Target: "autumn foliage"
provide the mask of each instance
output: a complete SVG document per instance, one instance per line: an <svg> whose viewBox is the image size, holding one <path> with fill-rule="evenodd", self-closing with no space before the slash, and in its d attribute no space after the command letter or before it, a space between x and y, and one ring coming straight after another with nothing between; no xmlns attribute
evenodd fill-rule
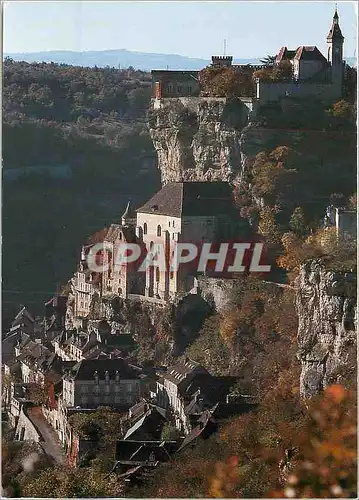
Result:
<svg viewBox="0 0 359 500"><path fill-rule="evenodd" d="M243 67L245 68L222 67L218 68L212 67L208 67L200 71L199 76L201 91L202 96L228 97L230 98L237 97L248 97L253 95L254 91L253 83L251 79L251 72L249 68Z"/></svg>
<svg viewBox="0 0 359 500"><path fill-rule="evenodd" d="M278 265L290 272L295 276L298 271L301 264L308 259L319 258L324 259L328 268L332 268L336 270L348 270L356 268L356 242L355 238L345 235L338 235L335 228L329 228L319 229L304 239L292 232L285 233L282 238L282 243L284 250L283 254L278 259Z"/></svg>
<svg viewBox="0 0 359 500"><path fill-rule="evenodd" d="M253 73L253 80L259 79L265 82L273 82L287 80L293 78L293 69L292 64L288 61L284 61L276 65L266 67L262 69L258 70Z"/></svg>
<svg viewBox="0 0 359 500"><path fill-rule="evenodd" d="M279 454L274 461L279 465L277 472L277 487L268 491L265 496L276 498L341 498L356 497L357 485L357 459L356 436L357 429L355 395L340 385L335 385L327 388L323 396L315 399L310 405L309 412L298 429L292 429L291 447L286 449L285 458L279 461ZM244 496L248 469L236 454L225 461L216 464L215 472L210 481L209 496L231 498ZM275 469L271 469L275 453L269 452L265 460L271 472L275 474ZM268 481L268 476L265 471L261 480ZM280 475L280 467L285 475ZM285 429L283 421L281 429Z"/></svg>

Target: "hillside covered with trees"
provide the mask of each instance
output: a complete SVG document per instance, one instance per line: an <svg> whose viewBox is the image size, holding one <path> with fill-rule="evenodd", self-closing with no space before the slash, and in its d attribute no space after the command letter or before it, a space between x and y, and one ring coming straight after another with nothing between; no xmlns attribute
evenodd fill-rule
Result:
<svg viewBox="0 0 359 500"><path fill-rule="evenodd" d="M124 435L125 426L123 416L101 407L96 413L71 417L71 424L80 436L93 439L95 445L79 468L53 468L41 460L27 472L22 459L30 452L23 443L14 443L5 437L3 445L4 485L12 496L52 497L170 497L265 498L356 497L356 436L355 372L341 374L346 386L334 385L309 403L301 400L299 390L300 364L297 358L298 320L292 284L302 263L309 258L321 258L334 270L354 270L356 263L356 245L352 239L338 239L333 230L323 231L323 218L328 204L356 209L355 180L356 152L355 129L355 104L349 96L330 107L303 105L300 113L281 113L276 109L264 109L253 129L277 128L277 137L264 143L263 151L252 157L244 185L252 188L235 192L238 210L266 240L271 260L287 273L289 285L274 286L255 278L239 279L225 310L211 311L182 354L200 363L215 375L234 375L239 377L238 391L254 396L258 402L255 410L221 422L219 432L190 446L167 464L159 467L144 485L129 485L113 471L114 441ZM87 237L119 218L129 197L138 205L160 185L155 152L146 127L146 114L150 97L150 76L142 71L75 67L53 64L30 64L6 60L4 66L4 116L3 277L5 314L24 300L35 312L54 290L54 284L65 282L75 270L80 246ZM163 308L153 336L149 335L151 324L134 309L131 316L140 334L141 363L162 363L153 354L155 347L167 354L175 338L170 315ZM235 97L242 87L253 84L243 73L239 82L233 74L218 71L202 73L208 92Z"/></svg>
<svg viewBox="0 0 359 500"><path fill-rule="evenodd" d="M74 270L79 246L88 236L106 225L119 219L130 196L135 204L141 204L159 185L159 176L156 166L156 156L146 126L146 113L151 93L150 74L132 69L86 68L55 64L15 62L5 58L3 69L4 86L3 102L3 258L5 263L3 275L4 295L4 309L9 308L12 314L23 301L38 310L44 300L55 291L55 284L66 281Z"/></svg>

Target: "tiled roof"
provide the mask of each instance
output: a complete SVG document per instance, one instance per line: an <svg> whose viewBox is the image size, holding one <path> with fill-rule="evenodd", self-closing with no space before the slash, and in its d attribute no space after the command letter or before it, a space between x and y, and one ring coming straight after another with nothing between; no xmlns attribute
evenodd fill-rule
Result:
<svg viewBox="0 0 359 500"><path fill-rule="evenodd" d="M284 60L292 60L294 57L296 53L296 50L288 50L287 47L281 47L281 48L277 56L276 57L276 62L278 63Z"/></svg>
<svg viewBox="0 0 359 500"><path fill-rule="evenodd" d="M74 365L72 369L67 374L68 378L76 380L92 380L97 372L99 379L104 379L107 371L110 379L114 381L117 371L121 379L136 379L139 377L140 371L136 369L121 358L117 358L115 359L90 359L82 360Z"/></svg>
<svg viewBox="0 0 359 500"><path fill-rule="evenodd" d="M10 359L14 356L14 348L18 343L21 339L26 338L28 342L31 338L26 334L21 332L21 330L17 330L14 332L10 332L2 341L1 358L3 362L4 362Z"/></svg>
<svg viewBox="0 0 359 500"><path fill-rule="evenodd" d="M127 219L136 218L136 214L135 211L134 211L130 201L128 201L125 211L122 216L123 219Z"/></svg>
<svg viewBox="0 0 359 500"><path fill-rule="evenodd" d="M136 241L136 237L134 229L120 225L115 224L111 224L110 228L109 229L105 238L105 241L113 243L120 240L120 234L122 233L123 237L123 241L129 243L134 242Z"/></svg>
<svg viewBox="0 0 359 500"><path fill-rule="evenodd" d="M98 231L89 237L86 242L86 245L90 244L101 243L103 242L107 234L109 228L105 227L104 228Z"/></svg>
<svg viewBox="0 0 359 500"><path fill-rule="evenodd" d="M188 79L193 77L197 80L199 73L199 71L193 70L166 70L156 69L158 70L153 70L151 71L152 79L153 81L158 78L163 79L171 79L172 77Z"/></svg>
<svg viewBox="0 0 359 500"><path fill-rule="evenodd" d="M197 373L193 378L186 389L186 395L191 396L197 391L200 390L200 397L204 397L206 401L211 404L215 404L220 401L224 400L230 389L238 380L238 377L232 376L225 376L221 377L213 376L208 373Z"/></svg>
<svg viewBox="0 0 359 500"><path fill-rule="evenodd" d="M232 191L230 185L225 182L172 182L167 184L146 203L136 211L140 213L153 213L161 215L166 215L174 217L189 216L202 216L225 215L232 213L234 207Z"/></svg>
<svg viewBox="0 0 359 500"><path fill-rule="evenodd" d="M170 456L177 450L178 446L176 442L154 441L136 441L125 440L121 441L118 441L116 445L116 460L122 461L146 462L151 461L151 454L155 461L160 461L160 462L169 460Z"/></svg>
<svg viewBox="0 0 359 500"><path fill-rule="evenodd" d="M316 61L321 61L327 64L327 60L319 50L316 46L301 46L297 48L296 53L294 58L295 60Z"/></svg>
<svg viewBox="0 0 359 500"><path fill-rule="evenodd" d="M30 322L31 323L35 323L35 319L32 316L27 310L25 306L19 311L19 312L16 316L12 324L13 325L14 325L18 324L24 320L26 320Z"/></svg>
<svg viewBox="0 0 359 500"><path fill-rule="evenodd" d="M210 410L205 410L198 421L200 422L200 424L192 429L192 431L186 436L181 445L178 451L180 451L189 445L198 438L201 434L205 432L208 424L211 420L212 414L215 409L217 405L215 407Z"/></svg>
<svg viewBox="0 0 359 500"><path fill-rule="evenodd" d="M198 363L192 360L185 358L176 364L169 367L168 368L167 372L163 374L163 378L172 382L178 385L183 381L185 381L189 376L194 374L195 371L200 371L203 373L208 373L206 369L204 368Z"/></svg>

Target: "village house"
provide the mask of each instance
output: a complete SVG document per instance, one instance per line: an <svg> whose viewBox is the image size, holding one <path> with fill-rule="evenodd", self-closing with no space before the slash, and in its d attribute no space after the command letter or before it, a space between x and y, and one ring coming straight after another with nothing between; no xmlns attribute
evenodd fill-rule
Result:
<svg viewBox="0 0 359 500"><path fill-rule="evenodd" d="M83 247L81 254L81 260L77 271L71 279L70 281L71 287L71 293L73 296L73 306L74 316L78 318L87 318L90 312L90 308L93 295L96 293L97 289L96 283L94 281L94 273L87 267L85 250Z"/></svg>
<svg viewBox="0 0 359 500"><path fill-rule="evenodd" d="M97 327L93 326L87 328L87 331L83 331L74 329L70 330L63 330L58 336L53 339L52 344L55 352L63 361L80 361L84 359L114 358L127 356L136 347L132 335L122 333L120 334L111 334L110 326L104 321L98 321ZM104 324L108 329L104 329Z"/></svg>
<svg viewBox="0 0 359 500"><path fill-rule="evenodd" d="M163 373L161 373L160 377L157 381L157 393L156 398L158 406L171 410L175 420L176 427L181 430L187 431L187 419L184 411L185 409L183 398L184 392L197 373L208 374L208 371L198 363L187 358L170 367Z"/></svg>
<svg viewBox="0 0 359 500"><path fill-rule="evenodd" d="M138 403L129 409L127 423L127 430L123 440L129 439L139 441L157 440L161 438L162 430L164 425L167 421L167 410L145 400L143 400Z"/></svg>
<svg viewBox="0 0 359 500"><path fill-rule="evenodd" d="M63 361L80 361L83 359L88 359L94 357L99 356L101 352L101 343L97 333L93 329L91 332L74 330L64 330L58 337L53 340L53 344L55 352Z"/></svg>
<svg viewBox="0 0 359 500"><path fill-rule="evenodd" d="M142 394L144 384L141 381L142 369L129 364L124 360L119 358L117 359L108 359L82 360L75 364L71 369L67 370L63 378L63 401L69 407L96 408L101 405L128 408L139 400Z"/></svg>
<svg viewBox="0 0 359 500"><path fill-rule="evenodd" d="M128 439L116 442L115 465L114 470L116 470L119 478L133 478L139 475L143 477L152 473L157 466L162 463L168 462L179 447L179 443L175 441L133 441Z"/></svg>
<svg viewBox="0 0 359 500"><path fill-rule="evenodd" d="M65 295L56 295L45 303L45 330L46 336L48 340L52 340L53 336L56 335L56 332L61 331L65 326L65 321L67 298Z"/></svg>
<svg viewBox="0 0 359 500"><path fill-rule="evenodd" d="M168 367L166 371L162 371L157 381L157 386L156 403L170 412L174 418L176 427L187 435L197 425L198 421L207 410L221 409L220 413L223 415L232 411L242 411L244 407L243 402L231 404L229 396L231 387L238 381L237 377L232 376L220 377L216 377L212 375L203 367L195 361L186 358L181 360L173 366Z"/></svg>
<svg viewBox="0 0 359 500"><path fill-rule="evenodd" d="M37 323L34 317L28 311L25 306L23 306L12 322L12 326L11 331L15 328L19 327L24 332L30 335L32 335L40 331L41 331L41 327Z"/></svg>
<svg viewBox="0 0 359 500"><path fill-rule="evenodd" d="M64 402L62 394L63 383L62 379L53 385L53 391L51 399L48 403L41 408L46 419L56 432L61 443L67 448L71 437L71 431L68 424L68 417L71 411ZM64 362L63 367L63 371L70 369L75 365L74 361L70 362Z"/></svg>

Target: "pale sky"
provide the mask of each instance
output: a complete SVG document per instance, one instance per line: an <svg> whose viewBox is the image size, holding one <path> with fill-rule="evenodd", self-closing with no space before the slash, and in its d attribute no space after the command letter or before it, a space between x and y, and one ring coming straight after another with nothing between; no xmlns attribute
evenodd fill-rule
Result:
<svg viewBox="0 0 359 500"><path fill-rule="evenodd" d="M7 53L58 50L84 51L89 50L124 49L134 51L173 54L209 59L212 54L223 54L223 40L227 39L227 54L239 58L261 57L268 54L276 54L282 45L293 49L301 45L316 45L326 55L326 39L334 11L335 2L285 2L225 1L211 2L183 1L147 2L137 1L73 1L51 2L44 0L36 2L5 1L3 22L4 30L3 51ZM344 53L346 57L355 55L357 31L357 2L338 1L338 9L342 31L345 38Z"/></svg>

